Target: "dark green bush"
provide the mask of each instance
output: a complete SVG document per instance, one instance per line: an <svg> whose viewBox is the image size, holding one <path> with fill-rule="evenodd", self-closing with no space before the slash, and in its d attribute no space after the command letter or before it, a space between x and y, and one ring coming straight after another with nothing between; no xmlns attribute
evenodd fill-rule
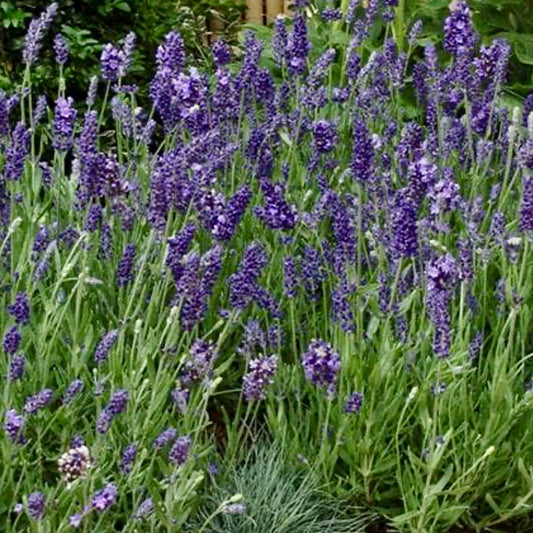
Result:
<svg viewBox="0 0 533 533"><path fill-rule="evenodd" d="M90 76L98 72L100 50L106 42L119 42L130 30L137 34L137 60L133 72L135 81L143 88L149 78L156 49L168 30L179 29L191 54L201 58L210 39L210 28L216 24L227 34L231 34L244 12L244 0L106 0L96 3L91 0L62 0L60 4L58 15L54 22L54 30L61 32L68 42L71 55L65 74L71 90L74 94L84 91ZM12 81L19 79L22 67L20 59L25 29L30 19L38 14L49 4L51 0L37 0L31 1L7 0L0 2L0 26L10 31L0 31L0 87L9 87ZM43 51L45 57L38 68L34 80L52 95L56 89L49 84L57 77L52 73L54 66L51 40Z"/></svg>

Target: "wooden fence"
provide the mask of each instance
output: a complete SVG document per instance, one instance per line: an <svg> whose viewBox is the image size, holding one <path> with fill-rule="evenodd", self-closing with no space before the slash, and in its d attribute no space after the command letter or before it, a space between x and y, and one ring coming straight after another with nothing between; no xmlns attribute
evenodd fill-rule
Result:
<svg viewBox="0 0 533 533"><path fill-rule="evenodd" d="M291 14L291 6L294 0L246 0L246 21L255 24L271 24L279 14Z"/></svg>

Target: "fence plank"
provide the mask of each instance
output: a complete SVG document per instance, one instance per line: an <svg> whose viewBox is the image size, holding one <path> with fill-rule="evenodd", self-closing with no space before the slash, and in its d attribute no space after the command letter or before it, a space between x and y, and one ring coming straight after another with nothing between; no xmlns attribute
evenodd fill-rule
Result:
<svg viewBox="0 0 533 533"><path fill-rule="evenodd" d="M272 23L276 17L280 14L284 12L284 0L266 0L266 14L267 24Z"/></svg>
<svg viewBox="0 0 533 533"><path fill-rule="evenodd" d="M263 24L263 4L262 0L246 0L246 21L255 24Z"/></svg>

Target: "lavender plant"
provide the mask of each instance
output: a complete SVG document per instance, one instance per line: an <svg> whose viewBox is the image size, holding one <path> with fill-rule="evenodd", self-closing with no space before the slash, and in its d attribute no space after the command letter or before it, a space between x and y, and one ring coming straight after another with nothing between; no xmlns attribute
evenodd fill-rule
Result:
<svg viewBox="0 0 533 533"><path fill-rule="evenodd" d="M180 531L197 525L239 523L246 530L254 503L223 499L198 522L196 511L216 489L214 461L233 471L262 428L289 465L297 460L334 499L379 512L401 531L447 531L454 527L491 528L502 525L527 532L533 507L531 423L531 368L533 121L530 102L523 109L506 107L502 98L509 49L503 41L481 46L466 2L458 1L444 23L444 47L428 42L419 59L413 58L414 37L406 48L391 38L369 53L368 45L374 23L398 38L395 2L373 1L359 6L350 1L316 12L305 2L297 2L294 20L276 20L272 44L248 32L240 62L220 43L213 48L214 71L190 62L178 31L169 33L157 52L148 108L140 108L131 75L135 34L102 50L100 79L91 80L86 102L73 100L63 83L53 104L33 93L32 76L56 7L52 6L30 25L24 53L25 76L15 94L0 93L0 254L2 357L0 519L8 531L66 530ZM416 113L404 109L406 94L417 96ZM334 24L345 36L341 43L327 39ZM69 58L59 37L55 42L60 64Z"/></svg>

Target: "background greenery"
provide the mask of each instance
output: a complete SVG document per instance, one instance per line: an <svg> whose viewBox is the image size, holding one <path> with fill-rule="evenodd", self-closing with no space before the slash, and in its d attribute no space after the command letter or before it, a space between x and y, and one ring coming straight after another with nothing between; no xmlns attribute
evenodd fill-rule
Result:
<svg viewBox="0 0 533 533"><path fill-rule="evenodd" d="M226 38L235 35L236 26L244 13L244 0L105 0L99 3L92 0L62 0L52 29L63 34L69 45L71 55L65 74L69 84L69 92L85 94L88 78L99 71L99 57L102 46L108 42L119 42L130 30L137 34L137 47L134 76L136 82L143 87L152 74L153 59L157 47L170 30L178 28L186 43L188 51L200 59L211 40L211 28L218 27ZM21 51L25 30L30 20L49 4L51 0L24 1L6 0L0 2L0 26L9 31L0 31L0 88L9 88L13 82L21 77ZM52 31L47 37L48 46L35 74L34 81L50 91L49 82L55 78L51 71L53 67Z"/></svg>
<svg viewBox="0 0 533 533"><path fill-rule="evenodd" d="M143 93L151 74L155 49L169 30L179 28L190 51L199 61L205 59L207 48L211 42L214 28L230 41L235 40L242 23L245 10L245 0L105 0L96 4L93 0L63 0L53 29L63 33L70 46L71 58L65 73L72 94L84 95L89 77L99 71L99 51L106 42L120 42L129 31L135 31L138 38L134 76ZM470 0L476 26L485 43L496 37L504 37L512 45L513 51L510 67L508 90L524 96L533 90L533 2L521 0ZM0 88L10 88L13 80L20 79L21 69L20 55L25 29L29 20L49 4L49 0L2 0L0 4L0 26L10 31L0 31ZM442 39L441 24L449 10L450 0L404 0L406 29L417 19L423 20L423 28L420 45L430 40L438 43ZM49 87L53 65L53 55L50 45L34 76L34 82L54 96L56 87ZM375 42L379 43L383 36L379 27L375 29ZM344 33L340 31L332 40L342 39ZM332 38L330 35L315 35L315 38ZM319 0L317 4L325 4Z"/></svg>

